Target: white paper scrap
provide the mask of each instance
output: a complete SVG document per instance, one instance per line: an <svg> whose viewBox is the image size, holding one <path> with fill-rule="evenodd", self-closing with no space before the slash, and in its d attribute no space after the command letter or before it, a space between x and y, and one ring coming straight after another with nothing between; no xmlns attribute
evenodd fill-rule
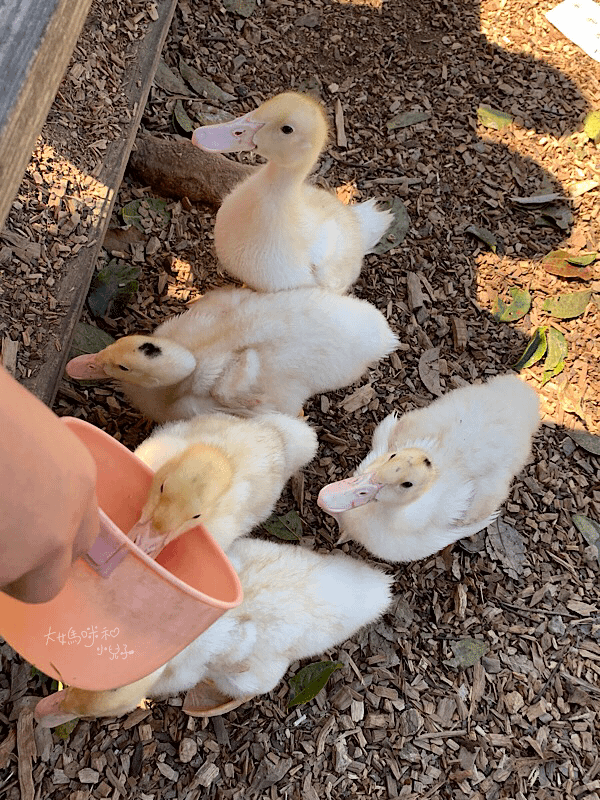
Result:
<svg viewBox="0 0 600 800"><path fill-rule="evenodd" d="M591 0L565 0L545 14L546 18L562 33L574 43L580 47L595 60L600 62L600 4Z"/></svg>

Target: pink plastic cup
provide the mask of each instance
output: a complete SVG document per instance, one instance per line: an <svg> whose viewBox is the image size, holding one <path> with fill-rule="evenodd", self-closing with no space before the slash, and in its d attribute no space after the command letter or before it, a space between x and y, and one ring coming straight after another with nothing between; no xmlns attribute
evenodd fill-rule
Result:
<svg viewBox="0 0 600 800"><path fill-rule="evenodd" d="M24 658L46 674L68 685L82 689L98 691L113 689L136 681L162 666L202 633L225 612L241 603L242 591L238 577L221 548L201 524L171 542L153 561L125 535L138 520L153 476L152 470L116 440L91 424L68 416L64 421L89 449L96 462L98 472L97 493L101 516L101 533L88 553L74 563L68 582L56 598L44 604L26 604L0 592L0 633Z"/></svg>

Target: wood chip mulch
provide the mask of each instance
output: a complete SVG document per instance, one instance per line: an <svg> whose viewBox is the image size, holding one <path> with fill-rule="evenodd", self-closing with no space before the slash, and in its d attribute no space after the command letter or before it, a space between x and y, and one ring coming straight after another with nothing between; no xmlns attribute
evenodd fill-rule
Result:
<svg viewBox="0 0 600 800"><path fill-rule="evenodd" d="M313 701L288 711L286 679L273 693L219 718L203 721L184 716L179 696L116 720L82 721L64 738L34 725L30 709L52 688L5 644L1 646L0 798L84 800L88 798L314 800L346 798L488 800L599 800L600 596L598 549L588 544L571 521L576 513L600 520L600 458L579 446L567 432L579 426L600 435L598 305L593 301L577 319L552 321L566 336L569 349L564 372L542 386L542 366L523 371L528 382L541 392L544 419L530 463L515 482L498 524L422 562L394 567L396 600L383 619L328 655L345 663ZM535 328L550 321L542 306L547 296L587 288L600 293L600 274L582 284L549 275L541 268L541 257L560 246L577 254L600 249L600 189L580 189L600 180L600 150L582 134L586 111L600 108L598 65L545 21L550 0L487 0L480 6L439 0L338 3L331 0L265 0L243 16L216 3L181 0L162 57L174 72L182 58L235 99L211 105L237 116L287 87L316 92L326 104L334 134L317 167L317 179L350 197L397 196L404 201L412 222L406 240L383 256L370 255L354 292L380 307L401 339L400 349L351 388L312 399L304 411L320 437L318 458L286 489L277 511L299 510L305 527L302 545L327 552L335 545L336 528L316 507L317 490L326 482L347 476L367 452L373 428L388 413L428 405L437 393L511 369ZM52 290L64 248L86 247L85 221L93 212L93 174L103 139L118 134L119 100L110 91L116 65L99 57L97 33L116 54L134 32L125 23L149 4L114 2L112 23L95 8L2 236L0 266L3 271L0 335L20 343L14 365L20 377L35 369L35 346L52 334ZM170 219L151 211L142 218L143 231L114 233L106 243L105 262L115 255L141 268L140 288L131 302L92 322L113 335L148 331L206 290L230 282L219 270L212 248L213 208L166 197ZM112 387L87 387L62 381L55 409L88 419L134 448L152 429ZM144 133L173 137L172 111L178 99L192 118L206 111L208 101L192 94L177 96L154 86L143 117ZM509 198L557 191L574 220L565 228L540 224L540 211L522 210ZM514 286L530 290L533 309L517 323L500 323L490 314L495 296ZM511 114L515 121L502 132L486 128L476 118L481 103ZM83 94L93 90L111 109L88 124L77 113ZM90 193L82 204L70 198L69 160L88 176ZM481 652L471 667L452 666L458 641L474 639ZM151 188L127 178L116 201L117 210L131 199L155 196ZM49 149L58 126L80 137L66 154ZM427 120L391 130L387 122L403 111L427 112ZM470 224L489 229L500 243L496 254L466 231ZM342 549L362 558L368 555L349 542ZM506 547L515 538L525 543L521 553ZM125 227L115 213L113 228Z"/></svg>

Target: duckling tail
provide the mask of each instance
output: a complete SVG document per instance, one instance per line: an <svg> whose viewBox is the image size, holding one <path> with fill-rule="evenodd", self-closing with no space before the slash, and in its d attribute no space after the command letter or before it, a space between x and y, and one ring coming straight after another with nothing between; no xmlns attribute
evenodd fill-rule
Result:
<svg viewBox="0 0 600 800"><path fill-rule="evenodd" d="M393 215L390 210L383 211L376 208L378 200L373 198L365 202L350 206L351 209L356 216L359 223L363 240L364 251L367 252L376 245L390 226L393 220Z"/></svg>

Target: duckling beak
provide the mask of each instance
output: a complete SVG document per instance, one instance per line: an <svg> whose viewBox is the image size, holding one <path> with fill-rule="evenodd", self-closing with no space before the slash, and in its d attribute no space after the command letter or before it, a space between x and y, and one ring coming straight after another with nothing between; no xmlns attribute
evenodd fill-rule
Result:
<svg viewBox="0 0 600 800"><path fill-rule="evenodd" d="M74 358L68 362L65 369L69 377L79 380L107 379L110 377L104 370L97 358L97 353L95 354L84 354Z"/></svg>
<svg viewBox="0 0 600 800"><path fill-rule="evenodd" d="M254 135L264 124L252 119L251 112L228 123L200 127L195 130L192 137L192 143L201 149L212 152L219 152L224 153L254 150L256 146L253 140Z"/></svg>
<svg viewBox="0 0 600 800"><path fill-rule="evenodd" d="M375 480L373 473L366 473L330 484L322 488L317 499L317 504L328 513L334 515L365 504L373 500L383 485Z"/></svg>
<svg viewBox="0 0 600 800"><path fill-rule="evenodd" d="M145 553L151 558L154 558L166 544L169 538L169 534L160 533L154 528L150 519L144 520L142 517L129 532L128 537Z"/></svg>

